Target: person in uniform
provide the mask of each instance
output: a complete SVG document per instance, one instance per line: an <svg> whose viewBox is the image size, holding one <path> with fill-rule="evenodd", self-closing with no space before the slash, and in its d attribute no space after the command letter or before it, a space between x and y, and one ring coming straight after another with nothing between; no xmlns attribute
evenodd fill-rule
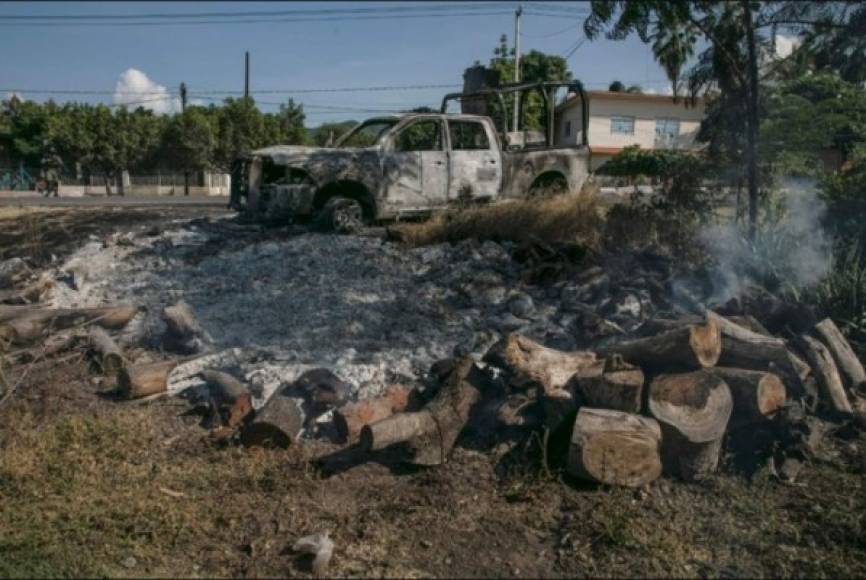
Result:
<svg viewBox="0 0 866 580"><path fill-rule="evenodd" d="M46 183L46 187L43 195L48 198L53 193L53 197L59 197L59 193L60 179L63 163L53 146L49 145L44 155L41 163L44 177Z"/></svg>

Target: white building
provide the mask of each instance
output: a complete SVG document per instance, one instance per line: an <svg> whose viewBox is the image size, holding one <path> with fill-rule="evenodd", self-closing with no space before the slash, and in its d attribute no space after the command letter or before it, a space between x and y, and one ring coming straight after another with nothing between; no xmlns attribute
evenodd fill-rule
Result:
<svg viewBox="0 0 866 580"><path fill-rule="evenodd" d="M595 170L626 146L637 145L646 149L688 149L697 147L695 140L705 110L705 103L700 99L694 102L682 97L675 102L672 96L620 92L588 91L589 111L589 124L588 141L591 153L591 169ZM575 144L580 142L582 135L581 105L579 96L573 95L557 107L557 141L564 144Z"/></svg>

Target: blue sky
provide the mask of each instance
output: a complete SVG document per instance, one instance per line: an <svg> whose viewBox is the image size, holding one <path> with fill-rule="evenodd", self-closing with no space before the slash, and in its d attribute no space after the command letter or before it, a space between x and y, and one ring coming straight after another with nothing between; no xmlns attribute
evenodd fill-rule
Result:
<svg viewBox="0 0 866 580"><path fill-rule="evenodd" d="M251 51L251 90L262 90L462 83L462 70L477 60L487 62L501 34L507 33L511 44L514 22L513 14L499 15L299 22L230 23L159 26L0 26L0 54L9 55L0 62L0 89L25 89L102 90L109 94L88 96L55 96L56 101L71 99L110 103L122 74L125 91L156 91L149 81L174 93L184 80L194 100L198 91L242 90L244 50ZM0 16L262 11L358 7L404 6L418 3L274 2L38 2L0 2ZM585 43L567 60L572 73L591 88L604 88L614 79L660 91L667 90L666 78L646 47L636 38L618 42L599 40ZM406 91L299 94L294 98L307 106L307 125L372 115L364 112L335 112L324 107L378 108L437 105L447 88ZM563 56L581 36L582 20L536 15L522 16L522 51L534 49ZM491 2L490 11L513 11L517 2ZM291 95L255 95L258 102L277 102ZM22 90L23 97L43 100L48 97ZM276 105L261 104L263 110L274 110ZM170 101L153 105L157 107L174 106ZM580 7L581 3L569 2L565 6ZM127 73L132 68L144 74Z"/></svg>

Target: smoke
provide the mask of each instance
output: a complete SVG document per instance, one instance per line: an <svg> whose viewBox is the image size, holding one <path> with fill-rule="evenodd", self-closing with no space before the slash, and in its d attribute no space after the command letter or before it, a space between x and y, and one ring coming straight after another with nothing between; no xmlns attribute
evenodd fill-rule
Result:
<svg viewBox="0 0 866 580"><path fill-rule="evenodd" d="M775 39L775 58L787 58L802 42L800 38L783 34L776 34Z"/></svg>
<svg viewBox="0 0 866 580"><path fill-rule="evenodd" d="M699 237L701 242L718 264L713 274L713 294L707 302L719 304L740 296L751 286L770 279L794 289L808 289L821 281L829 271L832 246L829 236L824 232L821 221L826 211L825 203L819 198L813 181L801 179L789 179L782 182L779 207L761 228L755 242L750 244L736 225L719 225L704 230Z"/></svg>
<svg viewBox="0 0 866 580"><path fill-rule="evenodd" d="M131 109L140 106L153 111L158 114L169 114L180 110L180 102L179 98L171 96L165 86L160 85L152 80L143 72L137 69L129 68L121 74L115 86L114 103L120 105L128 105Z"/></svg>

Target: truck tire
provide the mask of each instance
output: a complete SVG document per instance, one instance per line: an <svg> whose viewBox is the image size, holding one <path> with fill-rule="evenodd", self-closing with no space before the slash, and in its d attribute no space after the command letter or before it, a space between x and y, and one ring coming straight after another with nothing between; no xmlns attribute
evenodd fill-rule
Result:
<svg viewBox="0 0 866 580"><path fill-rule="evenodd" d="M562 175L554 174L549 174L538 177L529 189L529 197L550 197L563 194L568 192L568 182Z"/></svg>
<svg viewBox="0 0 866 580"><path fill-rule="evenodd" d="M331 231L339 233L355 233L364 227L365 223L363 208L359 201L345 197L337 196L328 200L322 209L317 221L320 228L326 231Z"/></svg>

